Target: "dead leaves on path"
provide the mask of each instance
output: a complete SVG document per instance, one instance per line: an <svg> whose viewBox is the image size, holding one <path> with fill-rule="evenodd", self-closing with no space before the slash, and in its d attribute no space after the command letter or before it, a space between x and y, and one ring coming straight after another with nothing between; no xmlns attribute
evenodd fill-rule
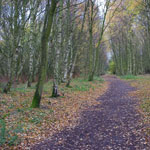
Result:
<svg viewBox="0 0 150 150"><path fill-rule="evenodd" d="M8 131L11 138L14 135L16 135L20 141L18 141L17 145L9 147L7 142L2 148L9 149L29 149L32 145L45 139L51 136L55 133L64 129L65 128L74 128L78 123L80 116L80 112L86 109L90 106L99 104L99 102L95 100L106 91L108 87L108 83L104 82L103 84L91 83L93 82L89 83L91 88L87 91L77 91L67 92L66 90L65 96L59 97L55 99L50 98L49 93L45 92L43 95L41 106L41 109L33 109L29 108L31 103L34 91L25 93L17 92L9 95L1 94L0 97L0 114L1 118L5 121L7 133ZM6 134L6 140L10 140L8 136ZM14 132L17 130L19 132Z"/></svg>

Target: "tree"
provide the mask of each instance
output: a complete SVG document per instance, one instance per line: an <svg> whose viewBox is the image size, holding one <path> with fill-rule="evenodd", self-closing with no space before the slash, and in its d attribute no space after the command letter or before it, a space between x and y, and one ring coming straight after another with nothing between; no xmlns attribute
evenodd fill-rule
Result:
<svg viewBox="0 0 150 150"><path fill-rule="evenodd" d="M97 50L97 44L99 40L99 36L102 30L103 16L104 14L99 12L98 5L95 0L82 1L78 0L62 0L58 1L46 0L36 0L38 1L30 0L23 1L15 0L11 1L7 0L1 0L0 11L1 18L0 31L0 79L4 84L4 92L9 92L12 87L15 88L21 83L25 83L28 87L32 87L32 81L37 82L36 90L34 96L31 107L39 107L45 81L53 80L53 89L52 96L56 97L59 95L58 91L58 87L63 81L68 88L70 85L73 77L84 75L87 79L91 72L97 75L102 74L107 63L105 51L107 47L101 43ZM89 40L93 42L89 47ZM95 61L97 60L97 64L95 68ZM91 66L89 71L89 65L94 66L94 68ZM96 58L97 53L98 55L98 61ZM89 49L91 54L89 56Z"/></svg>
<svg viewBox="0 0 150 150"><path fill-rule="evenodd" d="M48 0L47 3L47 7L45 13L45 17L43 29L41 41L41 48L40 46L41 52L41 62L39 72L39 76L37 85L35 93L33 99L31 107L34 108L36 108L40 106L40 104L43 88L44 82L46 78L47 61L47 56L48 40L50 35L53 22L53 19L57 3L57 1L56 0L52 0L50 5L50 1Z"/></svg>

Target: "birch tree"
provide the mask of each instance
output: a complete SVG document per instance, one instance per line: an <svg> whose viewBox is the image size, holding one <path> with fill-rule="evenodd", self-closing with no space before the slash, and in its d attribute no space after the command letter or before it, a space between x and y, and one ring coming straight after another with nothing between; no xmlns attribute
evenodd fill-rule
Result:
<svg viewBox="0 0 150 150"><path fill-rule="evenodd" d="M54 69L53 86L52 97L57 97L59 95L58 92L58 85L60 78L59 80L60 76L60 61L59 63L60 58L60 54L62 51L62 31L63 27L62 29L63 10L62 12L63 8L63 0L60 0L57 11L58 11L58 17L56 18L57 26L56 24L57 28L57 31L55 51L55 56Z"/></svg>

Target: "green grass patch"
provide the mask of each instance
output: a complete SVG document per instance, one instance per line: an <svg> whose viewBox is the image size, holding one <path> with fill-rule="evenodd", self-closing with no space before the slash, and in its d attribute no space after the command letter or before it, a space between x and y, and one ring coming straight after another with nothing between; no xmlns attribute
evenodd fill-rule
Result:
<svg viewBox="0 0 150 150"><path fill-rule="evenodd" d="M13 87L11 90L12 93L17 92L23 93L30 92L34 91L36 87L36 84L34 84L30 87L26 87L28 86L25 84L21 84L16 87Z"/></svg>
<svg viewBox="0 0 150 150"><path fill-rule="evenodd" d="M91 88L93 88L88 80L89 79L81 78L76 78L72 80L71 85L67 88L64 89L64 86L63 87L60 83L59 88L59 89L63 89L62 91L69 91L67 92L74 91L87 91ZM31 87L27 87L27 84L20 84L16 87L13 87L11 90L11 95L16 94L16 92L23 93L34 92L36 88L36 83L33 83ZM51 95L53 83L51 80L49 81L48 82L44 84L44 88L43 91L47 93L50 93ZM95 76L93 81L92 82L97 84L102 83L105 81L100 77Z"/></svg>
<svg viewBox="0 0 150 150"><path fill-rule="evenodd" d="M77 85L73 86L74 87L70 90L75 91L89 91L89 90L92 86L90 84L86 84L82 83L81 85Z"/></svg>
<svg viewBox="0 0 150 150"><path fill-rule="evenodd" d="M74 79L73 79L70 86L68 87L64 86L66 87L63 86L62 88L60 85L60 90L61 92L65 92L80 91L84 91L82 92L86 91L90 91L89 90L92 86L88 80L83 78L76 78Z"/></svg>
<svg viewBox="0 0 150 150"><path fill-rule="evenodd" d="M130 80L131 79L132 80L141 79L143 77L132 75L123 75L125 76L120 76L121 79Z"/></svg>
<svg viewBox="0 0 150 150"><path fill-rule="evenodd" d="M94 78L94 82L96 82L99 81L97 82L103 83L104 81L104 79L100 77L96 76Z"/></svg>
<svg viewBox="0 0 150 150"><path fill-rule="evenodd" d="M33 83L31 87L27 87L27 84L20 84L16 87L13 87L11 90L11 94L14 94L15 92L26 93L30 92L34 92L36 88L36 83ZM52 87L52 81L48 81L48 82L44 84L44 88L43 91L45 92L49 92L49 91Z"/></svg>
<svg viewBox="0 0 150 150"><path fill-rule="evenodd" d="M92 87L92 83L91 85L92 82L98 84L100 84L104 82L104 79L100 78L102 77L97 77L95 76L93 81L91 82L92 81L88 81L88 79L82 78L77 78L73 79L70 86L66 88L61 88L61 91L65 91L69 92L74 91L80 91L84 92L85 91L89 91L90 87L91 88L94 90L95 89L93 85Z"/></svg>

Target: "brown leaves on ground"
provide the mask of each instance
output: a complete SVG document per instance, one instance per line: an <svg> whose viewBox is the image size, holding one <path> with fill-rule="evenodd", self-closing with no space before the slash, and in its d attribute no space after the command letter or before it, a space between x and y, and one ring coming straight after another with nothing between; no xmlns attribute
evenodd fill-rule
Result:
<svg viewBox="0 0 150 150"><path fill-rule="evenodd" d="M78 90L73 89L73 90L65 88L65 85L61 85L60 89L65 89L64 95L57 98L50 98L51 90L47 85L46 90L43 95L40 109L31 109L30 106L34 92L34 90L28 90L28 92L18 92L20 91L10 93L9 95L3 94L0 95L0 114L1 118L0 119L5 121L6 130L5 133L6 143L0 148L7 149L29 149L32 145L45 139L51 136L55 133L64 129L65 128L72 128L76 126L80 117L80 112L86 109L90 106L99 104L99 102L95 100L106 91L108 87L108 83L104 82L102 83L98 81L94 82L83 83L85 87L89 87L85 90L82 90L81 83L72 82L72 87L77 86L81 88ZM17 136L18 141L13 140ZM2 124L0 124L0 128L2 128ZM12 141L12 143L7 142Z"/></svg>
<svg viewBox="0 0 150 150"><path fill-rule="evenodd" d="M147 140L147 142L149 142L150 144L150 75L145 75L143 76L139 76L139 78L135 80L131 80L129 81L132 86L135 87L136 87L136 91L130 93L131 96L137 97L140 101L139 100L140 107L138 109L143 116L144 124L145 122L146 126L143 130L143 132L145 132Z"/></svg>

